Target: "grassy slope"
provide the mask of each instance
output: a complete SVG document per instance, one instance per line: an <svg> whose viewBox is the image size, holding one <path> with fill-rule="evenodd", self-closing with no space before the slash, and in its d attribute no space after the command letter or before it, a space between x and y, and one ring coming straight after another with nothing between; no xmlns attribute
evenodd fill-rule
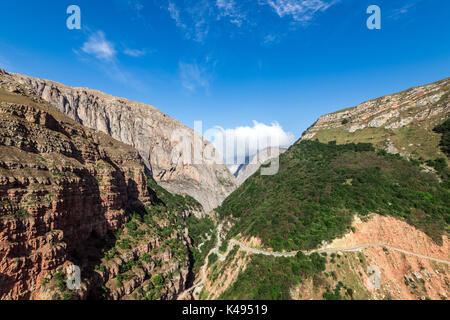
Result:
<svg viewBox="0 0 450 320"><path fill-rule="evenodd" d="M337 127L328 128L319 130L315 135L313 139L318 139L320 142L327 143L331 141L335 141L339 144L352 143L371 143L377 148L385 148L387 144L388 140L402 153L409 154L413 158L417 159L422 158L426 160L435 159L443 156L444 154L439 147L439 142L440 136L433 131L433 128L441 122L443 117L449 116L441 113L427 116L423 121L415 119L414 116L428 109L432 110L450 104L450 86L447 78L436 83L440 85L439 89L430 92L422 97L435 95L439 92L443 94L439 100L432 105L426 104L421 106L417 106L403 110L397 109L400 111L400 115L390 120L386 124L410 117L414 118L409 125L395 129L385 129L384 126L375 128L367 127L352 133L347 131L348 127L356 123L367 123L380 115L377 114L364 120L360 117L355 119L347 118L348 123L344 125L338 122ZM404 98L400 98L400 106L407 104L412 102ZM384 97L376 99L378 107L385 106L381 101ZM392 95L395 96L401 96L410 91L412 89ZM353 109L355 107L335 112L334 114L341 113L346 110ZM390 104L385 101L384 104Z"/></svg>
<svg viewBox="0 0 450 320"><path fill-rule="evenodd" d="M413 225L423 230L439 243L442 235L448 229L450 201L450 192L447 183L439 183L437 178L432 174L423 172L417 164L403 159L398 156L376 153L370 144L348 145L325 144L315 141L302 141L292 147L281 156L279 174L272 176L260 176L258 172L227 198L218 210L221 218L234 217L235 224L228 236L232 236L240 233L261 238L265 246L280 250L310 249L316 247L324 240L328 241L342 235L349 230L353 214L365 215L372 212L404 218Z"/></svg>

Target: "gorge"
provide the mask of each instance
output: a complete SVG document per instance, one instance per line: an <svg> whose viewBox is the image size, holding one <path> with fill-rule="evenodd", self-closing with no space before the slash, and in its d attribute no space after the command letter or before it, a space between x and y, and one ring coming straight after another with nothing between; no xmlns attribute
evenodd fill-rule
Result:
<svg viewBox="0 0 450 320"><path fill-rule="evenodd" d="M288 149L262 150L252 162L242 165L236 179L222 163L216 151L209 154L217 162L185 163L180 137L204 151L215 151L211 143L156 108L86 88L71 88L58 83L0 70L0 299L104 299L108 300L209 299L423 299L448 299L450 294L448 260L449 187L448 148L450 101L450 78L365 102L358 106L322 116ZM378 290L369 284L367 268L375 264L389 276ZM81 289L69 290L66 286L67 268L73 265L81 268ZM272 176L261 175L260 166L275 155L280 157L280 171Z"/></svg>

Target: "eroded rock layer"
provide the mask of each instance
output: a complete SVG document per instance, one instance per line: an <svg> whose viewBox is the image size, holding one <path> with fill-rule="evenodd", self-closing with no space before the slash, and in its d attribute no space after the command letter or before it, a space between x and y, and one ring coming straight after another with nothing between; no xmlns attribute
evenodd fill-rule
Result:
<svg viewBox="0 0 450 320"><path fill-rule="evenodd" d="M0 299L21 299L84 298L93 293L98 294L98 288L105 288L103 298L118 299L125 298L143 283L157 274L162 279L158 285L158 298L174 298L185 288L190 268L189 251L189 238L185 229L161 209L156 213L147 212L147 216L156 218L158 223L147 220L149 227L131 239L125 238L123 230L124 224L131 220L129 212L140 212L151 209L158 200L154 191L149 187L144 165L136 149L106 135L84 127L72 120L38 97L13 93L0 89ZM78 265L82 272L82 289L69 293L65 287L66 267L73 264ZM140 273L124 276L120 286L111 286L107 283L126 271L126 264L143 257L143 261L140 265ZM114 249L108 260L103 258L110 247ZM162 225L168 230L163 233L157 231L162 229ZM169 240L173 247L164 246ZM113 238L112 232L120 232Z"/></svg>
<svg viewBox="0 0 450 320"><path fill-rule="evenodd" d="M422 86L412 88L399 93L392 94L365 102L357 106L325 115L319 118L308 130L304 132L301 140L310 139L317 139L322 142L337 141L338 144L356 142L369 142L394 154L399 153L407 157L422 157L426 159L433 159L444 156L439 147L440 135L433 132L433 128L447 119L450 113L450 77L440 81Z"/></svg>
<svg viewBox="0 0 450 320"><path fill-rule="evenodd" d="M235 179L225 165L221 164L221 159L211 144L193 131L154 107L122 98L114 97L101 92L85 88L71 88L55 82L9 73L2 70L0 74L0 81L9 91L26 94L35 94L51 104L70 117L85 126L98 130L120 141L133 146L138 150L146 165L152 172L154 179L171 192L179 194L188 194L200 202L207 212L214 209L235 189Z"/></svg>

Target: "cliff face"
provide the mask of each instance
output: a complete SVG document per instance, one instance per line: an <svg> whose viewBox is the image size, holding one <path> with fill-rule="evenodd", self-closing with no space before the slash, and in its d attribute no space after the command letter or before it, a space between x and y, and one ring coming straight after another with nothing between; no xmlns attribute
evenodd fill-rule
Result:
<svg viewBox="0 0 450 320"><path fill-rule="evenodd" d="M0 81L12 91L34 94L42 98L73 119L85 126L98 130L122 142L133 146L138 150L146 165L150 169L155 180L171 192L179 194L188 194L200 202L207 212L214 209L235 189L235 178L222 163L213 146L193 131L155 108L151 106L108 95L98 91L82 88L71 88L55 82L9 73L2 71L0 75ZM194 151L199 159L203 154L207 159L214 160L215 164L203 162L199 163L189 160L194 158Z"/></svg>
<svg viewBox="0 0 450 320"><path fill-rule="evenodd" d="M434 159L438 157L445 157L439 147L440 135L431 131L435 126L441 123L450 115L450 77L434 83L409 89L402 92L389 95L365 102L355 107L328 114L323 116L303 134L301 140L308 139L318 139L322 142L337 141L336 143L369 142L392 153L399 153L408 157L422 157L426 159Z"/></svg>
<svg viewBox="0 0 450 320"><path fill-rule="evenodd" d="M103 257L109 248L115 248L119 239L125 242L123 234L116 239L111 236L111 232L121 232L125 223L130 220L129 212L142 209L145 205L151 208L159 201L152 190L148 188L144 165L135 149L102 133L83 127L37 97L11 93L11 88L2 83L0 90L0 299L17 299L62 298L65 285L51 286L55 277L61 281L61 274L68 265L75 264L82 269L83 288L76 292L64 292L66 298L76 297L83 298L116 277L130 260L152 252L152 256L143 263L140 275L130 276L119 288L113 287L103 297L115 299L123 298L147 279L158 273L166 280L159 288L159 298L173 298L185 287L190 267L188 252L189 242L186 230L172 221L162 209L157 221L171 230L165 234L154 232L148 226L146 236L127 241L110 256L111 262L106 266ZM165 240L174 242L184 251L175 258L174 250L162 246ZM167 277L170 270L177 270L177 274ZM99 270L94 270L94 265L103 265Z"/></svg>

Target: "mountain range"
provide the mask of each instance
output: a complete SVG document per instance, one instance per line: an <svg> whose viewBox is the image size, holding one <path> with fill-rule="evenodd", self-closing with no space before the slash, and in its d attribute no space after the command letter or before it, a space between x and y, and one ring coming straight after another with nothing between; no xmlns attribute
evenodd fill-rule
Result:
<svg viewBox="0 0 450 320"><path fill-rule="evenodd" d="M322 116L289 149L269 148L261 151L231 174L212 145L198 134L154 107L85 88L73 88L57 83L0 70L0 299L7 299L335 299L448 299L450 293L448 237L450 218L449 150L450 132L450 78L365 102L355 107ZM81 287L71 291L65 284L72 264L81 269ZM279 158L279 172L270 176L262 175L261 171L273 157ZM194 162L195 153L212 161Z"/></svg>

